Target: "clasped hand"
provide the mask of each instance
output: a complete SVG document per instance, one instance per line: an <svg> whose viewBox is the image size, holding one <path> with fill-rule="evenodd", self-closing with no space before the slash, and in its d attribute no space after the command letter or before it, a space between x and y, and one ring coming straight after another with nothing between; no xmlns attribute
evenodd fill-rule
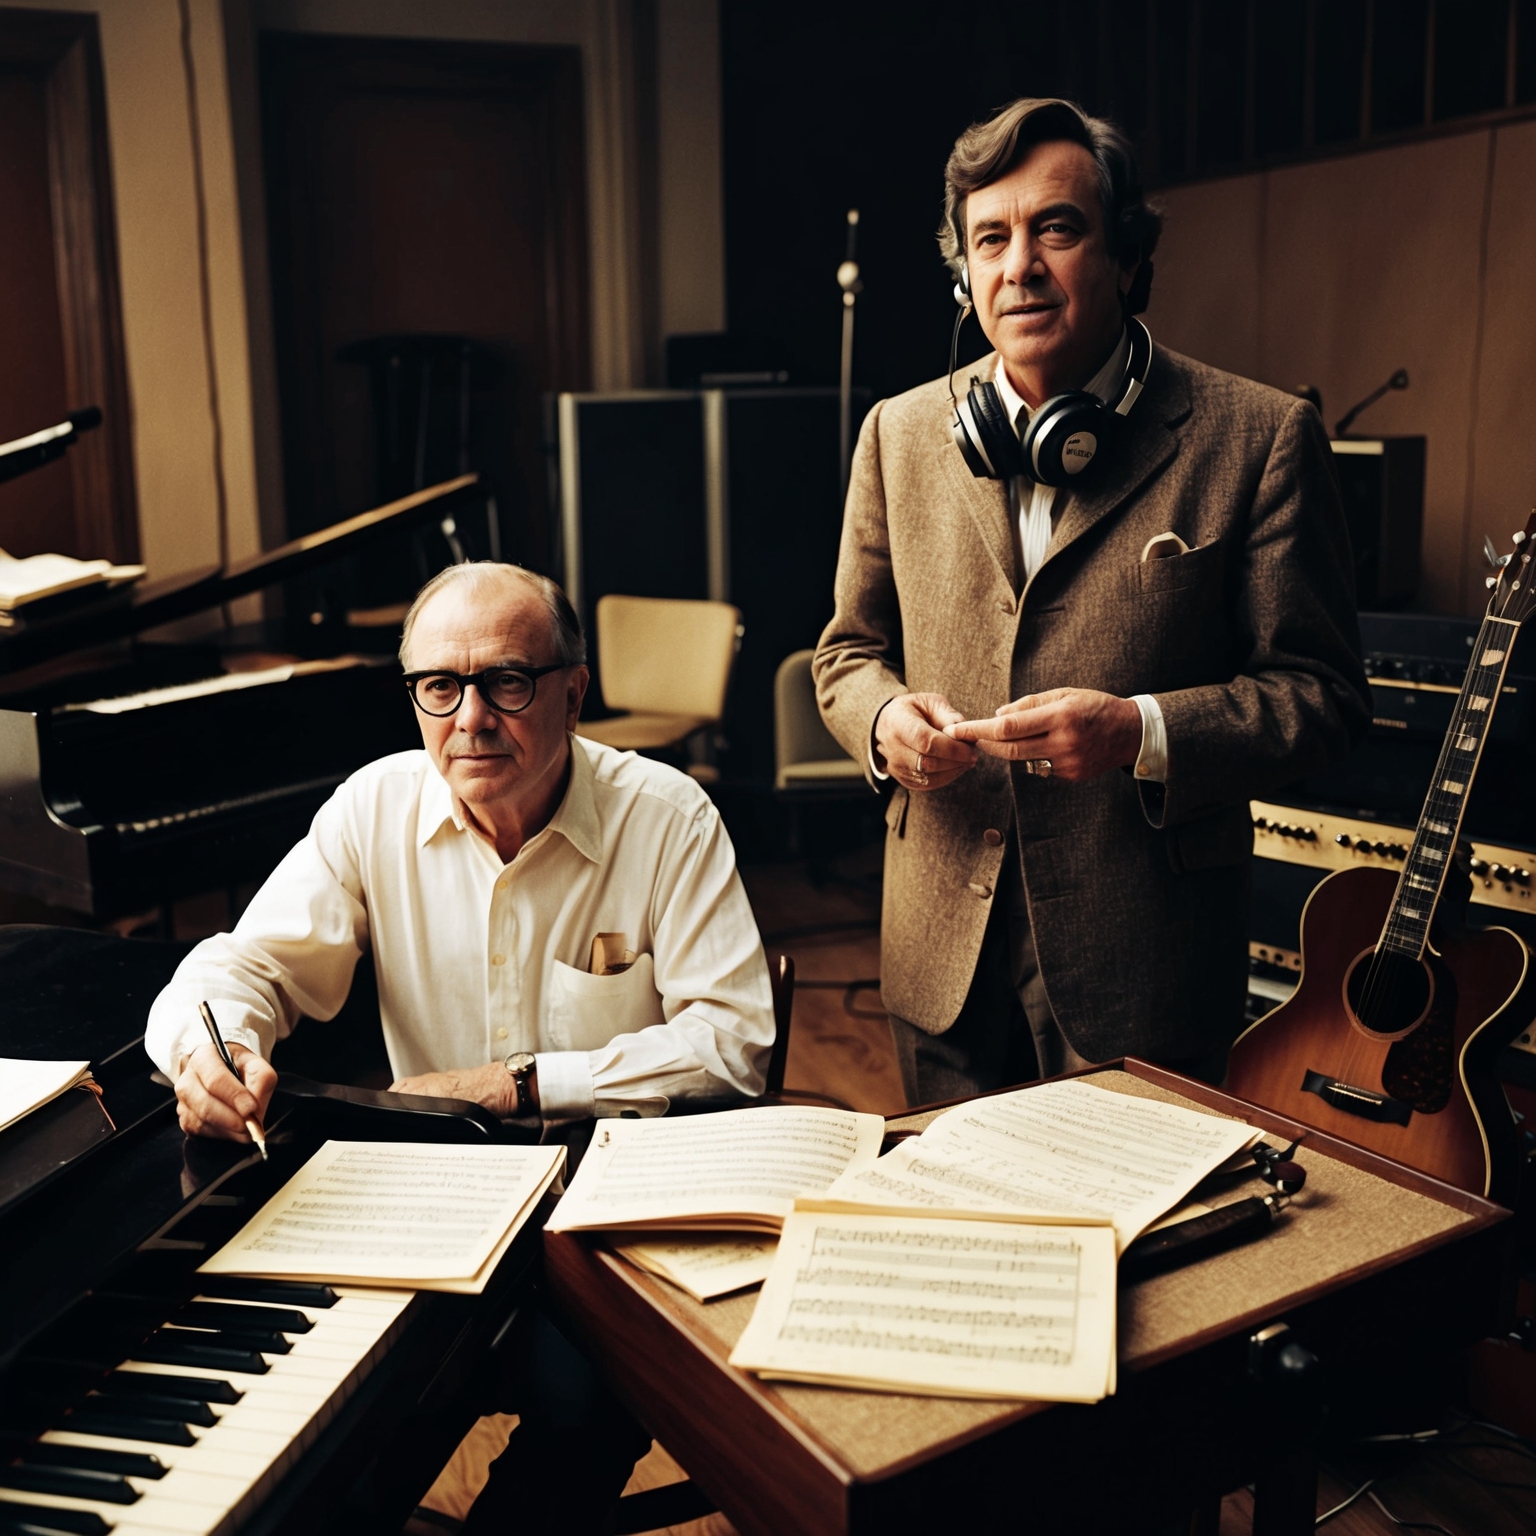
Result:
<svg viewBox="0 0 1536 1536"><path fill-rule="evenodd" d="M901 695L885 705L876 724L876 748L896 781L914 792L932 791L954 782L979 760L979 753L1010 761L1049 760L1052 777L1080 783L1135 762L1141 750L1142 722L1139 707L1131 700L1095 690L1058 688L1003 704L990 719L967 720L940 694Z"/></svg>

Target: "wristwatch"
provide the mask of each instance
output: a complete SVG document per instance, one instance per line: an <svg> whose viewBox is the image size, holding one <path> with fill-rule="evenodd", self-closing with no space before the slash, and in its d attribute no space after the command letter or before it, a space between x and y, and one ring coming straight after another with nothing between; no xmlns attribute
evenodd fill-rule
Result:
<svg viewBox="0 0 1536 1536"><path fill-rule="evenodd" d="M533 1053L525 1051L515 1051L505 1056L503 1064L513 1079L516 1093L515 1114L539 1113L539 1104L536 1057Z"/></svg>

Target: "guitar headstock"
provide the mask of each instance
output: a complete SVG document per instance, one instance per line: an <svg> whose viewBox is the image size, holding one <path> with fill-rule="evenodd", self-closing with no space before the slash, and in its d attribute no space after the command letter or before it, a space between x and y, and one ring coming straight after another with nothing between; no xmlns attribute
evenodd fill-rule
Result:
<svg viewBox="0 0 1536 1536"><path fill-rule="evenodd" d="M1523 623L1536 606L1536 568L1532 561L1533 546L1536 542L1536 510L1532 510L1523 529L1512 535L1512 551L1501 564L1498 574L1487 578L1487 585L1492 588L1487 611L1490 616L1518 624Z"/></svg>

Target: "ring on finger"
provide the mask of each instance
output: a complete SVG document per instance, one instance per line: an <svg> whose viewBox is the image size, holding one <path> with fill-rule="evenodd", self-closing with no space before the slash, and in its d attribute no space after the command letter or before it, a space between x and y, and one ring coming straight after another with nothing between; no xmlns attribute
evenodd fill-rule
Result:
<svg viewBox="0 0 1536 1536"><path fill-rule="evenodd" d="M1025 769L1029 775L1045 778L1051 777L1053 772L1053 765L1050 759L1046 758L1026 760Z"/></svg>
<svg viewBox="0 0 1536 1536"><path fill-rule="evenodd" d="M929 776L926 772L916 769L911 774L912 781L916 784L922 786L926 786L929 782Z"/></svg>

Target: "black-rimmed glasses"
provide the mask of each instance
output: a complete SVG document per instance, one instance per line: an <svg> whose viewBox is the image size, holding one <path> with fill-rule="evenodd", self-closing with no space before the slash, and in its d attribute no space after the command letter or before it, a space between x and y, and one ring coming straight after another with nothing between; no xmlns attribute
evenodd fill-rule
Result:
<svg viewBox="0 0 1536 1536"><path fill-rule="evenodd" d="M460 708L467 686L474 685L489 706L500 713L511 715L522 712L533 702L539 677L566 668L566 662L534 667L497 667L466 675L447 671L419 671L405 674L404 680L415 706L428 715L439 717L452 714Z"/></svg>

